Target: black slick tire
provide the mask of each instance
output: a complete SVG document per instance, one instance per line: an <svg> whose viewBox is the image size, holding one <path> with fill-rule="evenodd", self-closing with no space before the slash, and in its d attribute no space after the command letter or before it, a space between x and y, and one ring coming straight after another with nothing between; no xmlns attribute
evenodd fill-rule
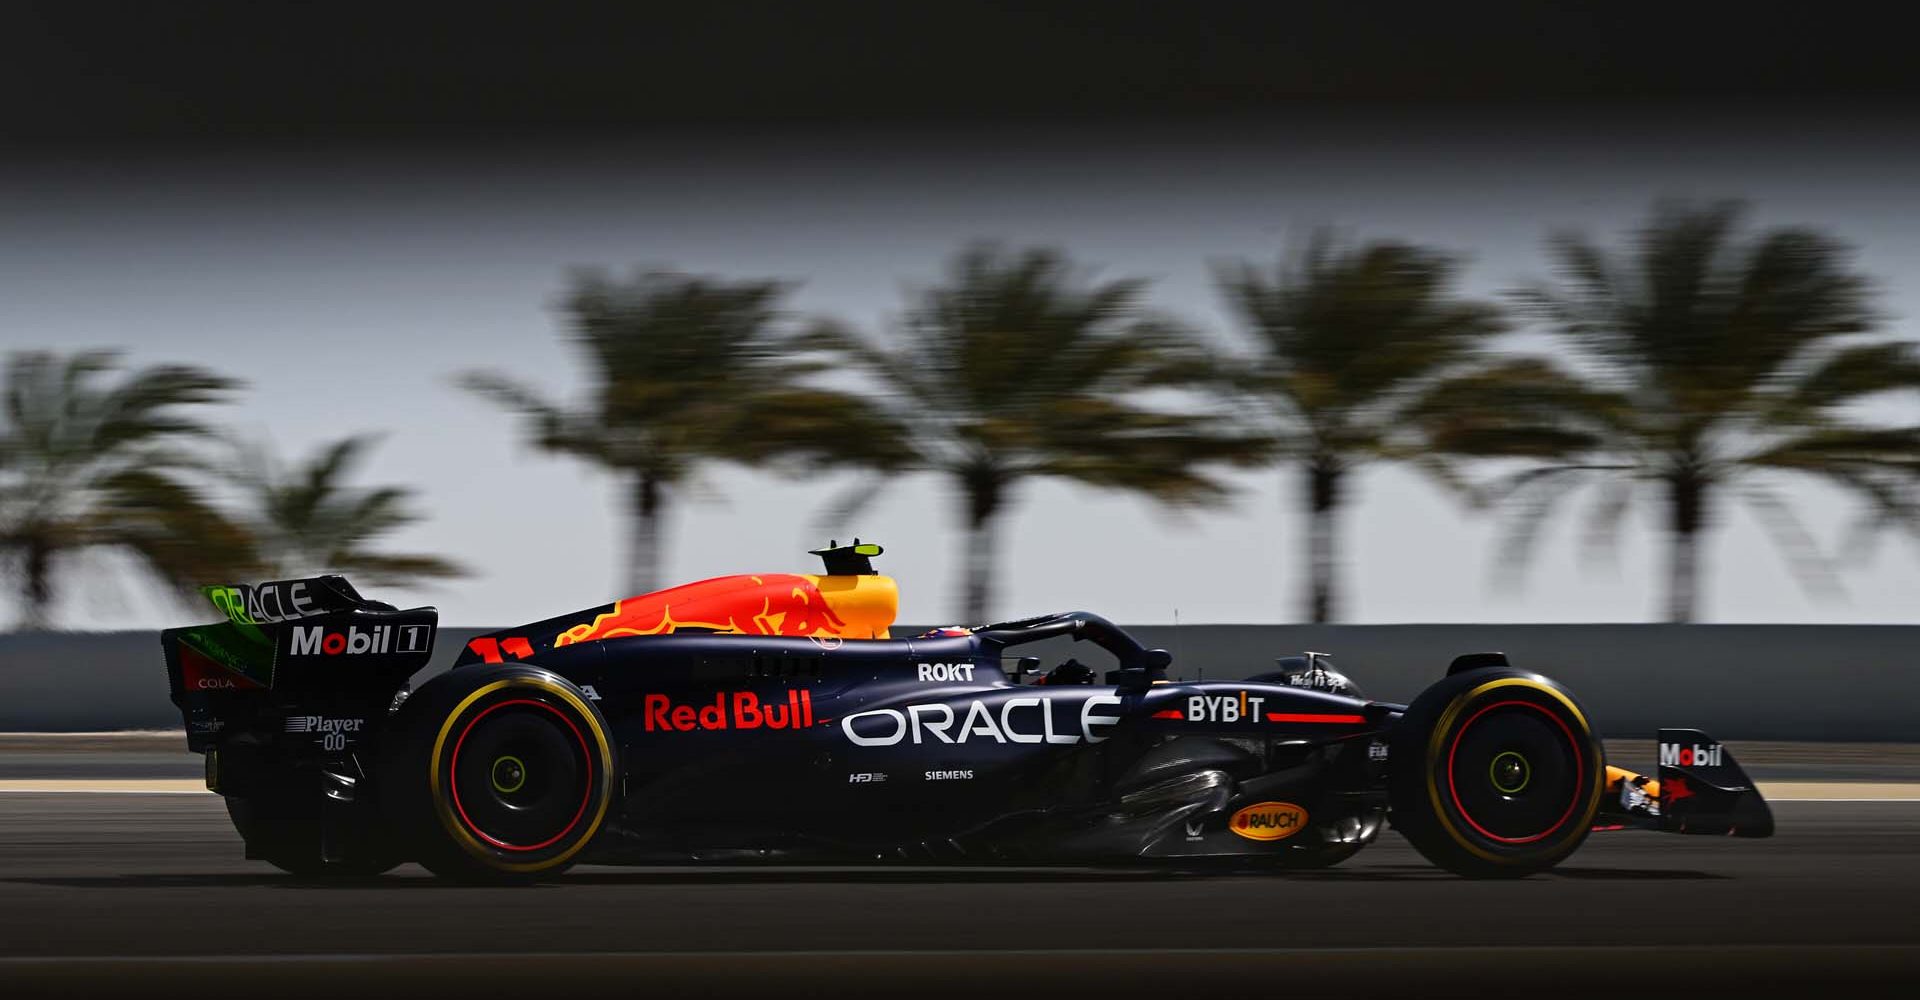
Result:
<svg viewBox="0 0 1920 1000"><path fill-rule="evenodd" d="M592 702L567 679L528 663L455 669L414 692L396 716L380 769L382 806L415 858L436 875L463 882L524 883L556 877L567 869L598 832L611 807L618 773L609 728Z"/></svg>
<svg viewBox="0 0 1920 1000"><path fill-rule="evenodd" d="M1603 751L1584 709L1565 690L1543 676L1510 668L1489 668L1452 675L1419 695L1390 734L1389 795L1393 825L1428 859L1442 868L1467 877L1518 877L1549 869L1577 849L1588 835L1605 786Z"/></svg>

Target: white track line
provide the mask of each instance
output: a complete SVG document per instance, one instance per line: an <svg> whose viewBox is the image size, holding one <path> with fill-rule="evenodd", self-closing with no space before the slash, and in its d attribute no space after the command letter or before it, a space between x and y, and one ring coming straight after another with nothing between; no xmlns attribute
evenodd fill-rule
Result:
<svg viewBox="0 0 1920 1000"><path fill-rule="evenodd" d="M1920 783L1897 782L1771 781L1756 783L1760 793L1770 801L1920 801Z"/></svg>
<svg viewBox="0 0 1920 1000"><path fill-rule="evenodd" d="M34 789L0 788L0 795L122 795L145 796L188 796L213 794L205 790L137 789L40 788Z"/></svg>
<svg viewBox="0 0 1920 1000"><path fill-rule="evenodd" d="M0 779L0 793L109 793L132 794L209 794L202 779L134 779L35 778L31 779Z"/></svg>
<svg viewBox="0 0 1920 1000"><path fill-rule="evenodd" d="M1920 803L1920 797L1843 798L1832 797L1822 798L1767 798L1768 803L1868 803L1911 804Z"/></svg>

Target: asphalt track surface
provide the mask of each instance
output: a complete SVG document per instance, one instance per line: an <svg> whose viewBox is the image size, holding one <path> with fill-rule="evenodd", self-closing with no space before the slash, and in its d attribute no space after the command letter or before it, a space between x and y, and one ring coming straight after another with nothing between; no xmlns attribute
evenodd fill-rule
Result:
<svg viewBox="0 0 1920 1000"><path fill-rule="evenodd" d="M559 883L520 889L443 886L412 865L373 881L341 886L301 882L244 859L218 798L208 794L22 793L0 794L0 996L218 996L244 989L266 996L502 995L1007 996L1033 995L1766 996L1790 991L1913 996L1920 966L1920 801L1777 802L1780 835L1765 841L1601 833L1556 873L1517 881L1467 882L1432 869L1394 833L1335 871L1289 875L1200 875L1133 870L931 869L576 869Z"/></svg>

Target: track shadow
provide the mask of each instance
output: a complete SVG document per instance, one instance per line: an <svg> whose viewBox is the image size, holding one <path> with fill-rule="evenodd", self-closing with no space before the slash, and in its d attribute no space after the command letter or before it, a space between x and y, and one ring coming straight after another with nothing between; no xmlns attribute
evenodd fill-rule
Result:
<svg viewBox="0 0 1920 1000"><path fill-rule="evenodd" d="M1248 869L1003 869L958 867L946 869L901 869L883 868L819 870L746 869L714 870L574 870L554 884L631 885L765 884L993 884L1140 883L1258 878L1308 882L1395 883L1461 881L1456 875L1427 865L1306 870ZM1626 881L1721 880L1729 876L1693 870L1561 868L1534 877Z"/></svg>
<svg viewBox="0 0 1920 1000"><path fill-rule="evenodd" d="M1602 881L1610 880L1633 881L1688 880L1725 880L1731 876L1695 870L1641 869L1583 868L1561 867L1548 872L1547 877Z"/></svg>
<svg viewBox="0 0 1920 1000"><path fill-rule="evenodd" d="M1318 870L1033 869L973 868L736 869L575 869L557 880L526 887L534 890L579 885L620 886L835 884L912 885L1114 884L1220 880L1252 877L1320 883L1407 883L1457 880L1452 874L1431 867L1410 865ZM12 877L0 882L59 888L224 888L269 887L335 890L373 889L436 890L473 888L411 871L383 876L342 879L312 879L277 873L179 873ZM1576 868L1559 868L1536 878L1606 881L1724 880L1729 876L1693 870Z"/></svg>
<svg viewBox="0 0 1920 1000"><path fill-rule="evenodd" d="M761 870L573 870L556 880L525 887L529 889L556 888L573 885L873 884L968 884L1135 883L1211 878L1218 874L1120 870L899 869L787 870L769 868ZM315 879L270 872L201 874L181 873L16 877L0 879L0 883L66 888L220 888L275 887L307 889L446 889L473 888L470 884L444 881L416 872L347 879Z"/></svg>
<svg viewBox="0 0 1920 1000"><path fill-rule="evenodd" d="M865 884L1021 884L1046 883L1157 882L1208 878L1212 875L1164 870L1091 869L1008 869L957 867L940 869L875 867L831 870L757 869L640 871L611 869L568 872L558 884L618 885L623 884L766 884L789 883L815 884L836 883Z"/></svg>
<svg viewBox="0 0 1920 1000"><path fill-rule="evenodd" d="M1402 866L1378 866L1363 868L1339 868L1277 872L1271 874L1290 880L1314 882L1389 883L1403 883L1455 879L1450 873L1428 866L1406 865Z"/></svg>
<svg viewBox="0 0 1920 1000"><path fill-rule="evenodd" d="M1467 881L1441 869L1416 865L1322 870L1277 873L1288 879L1321 882L1384 882ZM1562 867L1530 877L1534 879L1618 880L1623 881L1710 880L1722 880L1729 876L1693 870L1572 868Z"/></svg>

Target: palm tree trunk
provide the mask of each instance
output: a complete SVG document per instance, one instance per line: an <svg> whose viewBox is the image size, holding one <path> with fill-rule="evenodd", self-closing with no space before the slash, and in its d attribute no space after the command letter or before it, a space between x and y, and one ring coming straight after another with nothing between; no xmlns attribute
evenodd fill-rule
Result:
<svg viewBox="0 0 1920 1000"><path fill-rule="evenodd" d="M38 630L48 628L51 622L52 588L52 551L48 546L35 539L28 539L22 569L22 601L19 627L23 630Z"/></svg>
<svg viewBox="0 0 1920 1000"><path fill-rule="evenodd" d="M1307 553L1309 583L1306 612L1309 621L1317 624L1332 621L1335 605L1335 585L1338 568L1336 548L1336 510L1338 505L1341 471L1332 460L1316 458L1306 468L1308 510Z"/></svg>
<svg viewBox="0 0 1920 1000"><path fill-rule="evenodd" d="M1681 475L1669 479L1670 523L1670 557L1666 621L1673 623L1691 623L1696 618L1699 586L1699 554L1705 494L1705 486L1693 476Z"/></svg>
<svg viewBox="0 0 1920 1000"><path fill-rule="evenodd" d="M661 510L663 503L662 489L657 479L649 473L635 473L631 499L630 552L627 578L629 595L639 595L659 589L661 552L659 538Z"/></svg>
<svg viewBox="0 0 1920 1000"><path fill-rule="evenodd" d="M988 616L997 547L998 522L1002 499L1003 483L989 471L962 475L962 492L966 530L963 538L962 565L962 614L960 625L986 624L992 620Z"/></svg>

